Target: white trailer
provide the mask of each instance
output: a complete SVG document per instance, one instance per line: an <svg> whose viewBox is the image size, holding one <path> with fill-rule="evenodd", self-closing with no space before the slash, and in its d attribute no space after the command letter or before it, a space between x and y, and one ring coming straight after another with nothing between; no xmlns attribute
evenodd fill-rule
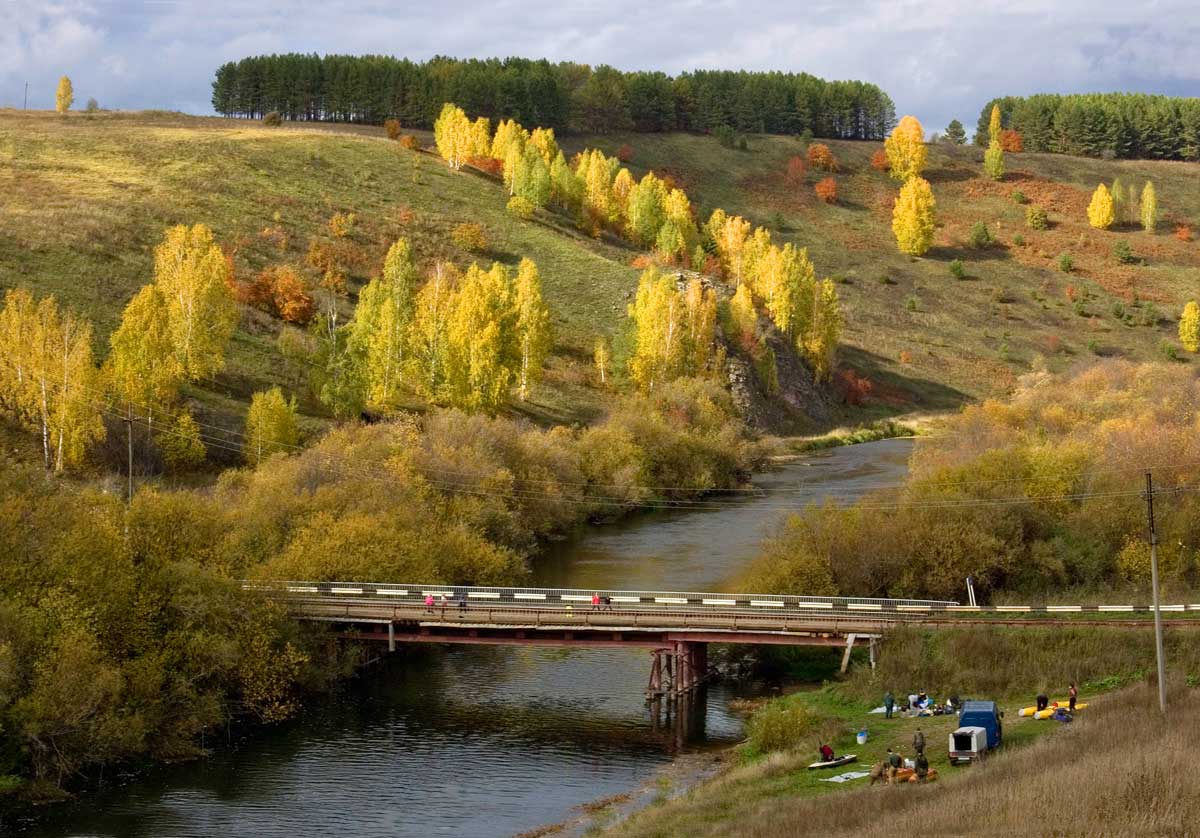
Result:
<svg viewBox="0 0 1200 838"><path fill-rule="evenodd" d="M984 727L972 726L964 726L955 730L949 736L948 756L951 764L967 763L984 759L988 749L987 732Z"/></svg>

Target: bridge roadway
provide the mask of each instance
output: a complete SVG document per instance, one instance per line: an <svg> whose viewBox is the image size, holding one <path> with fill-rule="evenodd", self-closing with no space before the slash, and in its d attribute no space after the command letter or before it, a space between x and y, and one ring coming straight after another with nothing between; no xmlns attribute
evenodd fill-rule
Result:
<svg viewBox="0 0 1200 838"><path fill-rule="evenodd" d="M1148 610L1147 606L962 606L952 601L738 594L390 584L385 583L292 581L245 584L281 598L296 619L336 623L345 637L386 642L392 651L398 642L501 645L624 646L649 648L653 656L648 695L678 695L698 685L706 675L708 643L830 646L843 648L843 670L855 645L867 645L872 666L882 632L899 624L938 625L986 622L990 625L1045 624L1085 618L1088 624L1149 625L1131 614ZM1165 606L1168 613L1185 611L1200 612L1200 604ZM593 605L593 595L603 598L599 607Z"/></svg>

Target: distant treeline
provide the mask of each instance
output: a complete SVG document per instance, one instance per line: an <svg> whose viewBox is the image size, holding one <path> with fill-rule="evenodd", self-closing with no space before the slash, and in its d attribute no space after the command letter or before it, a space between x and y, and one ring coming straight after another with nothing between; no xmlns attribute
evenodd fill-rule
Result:
<svg viewBox="0 0 1200 838"><path fill-rule="evenodd" d="M1200 160L1200 99L1144 94L1106 93L1069 95L1043 94L1026 97L1002 97L988 102L981 111L975 136L976 145L986 145L990 113L996 103L1000 107L1003 127L1017 130L1022 136L1025 151L1059 153L1106 158Z"/></svg>
<svg viewBox="0 0 1200 838"><path fill-rule="evenodd" d="M272 110L291 120L379 123L395 117L406 127L431 128L444 102L453 101L473 116L515 120L527 125L597 133L631 129L644 132L681 130L708 131L720 126L753 133L799 134L807 130L819 138L882 139L896 121L892 99L877 86L857 81L827 81L804 73L697 71L672 77L660 72L623 72L610 67L517 58L477 60L436 57L424 64L394 57L288 54L251 57L221 65L213 82L212 106L221 115L257 118Z"/></svg>

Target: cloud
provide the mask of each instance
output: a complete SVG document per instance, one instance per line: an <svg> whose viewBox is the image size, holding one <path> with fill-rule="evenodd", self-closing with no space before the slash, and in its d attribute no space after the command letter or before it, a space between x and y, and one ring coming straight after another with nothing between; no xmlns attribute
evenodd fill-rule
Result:
<svg viewBox="0 0 1200 838"><path fill-rule="evenodd" d="M1200 17L1194 14L1194 0L1157 0L1152 6L1087 0L977 0L969 5L953 0L813 0L806 2L663 0L650 4L633 0L532 5L514 1L398 3L381 0L258 0L57 0L48 3L0 0L0 104L18 102L25 81L31 82L31 106L50 107L58 74L71 74L79 97L95 96L105 107L164 107L207 113L212 72L222 62L261 52L382 53L425 59L437 54L473 57L517 55L676 72L702 67L805 71L828 78L856 78L875 82L893 95L899 113L915 113L930 130L939 130L953 117L971 126L985 101L996 95L1122 89L1177 93L1200 81L1193 45L1200 39Z"/></svg>

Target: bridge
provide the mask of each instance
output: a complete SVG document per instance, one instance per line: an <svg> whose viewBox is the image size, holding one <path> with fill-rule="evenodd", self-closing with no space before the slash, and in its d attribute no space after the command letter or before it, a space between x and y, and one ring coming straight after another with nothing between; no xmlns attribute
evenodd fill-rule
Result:
<svg viewBox="0 0 1200 838"><path fill-rule="evenodd" d="M387 643L390 652L400 643L630 647L649 649L652 656L647 696L675 698L696 688L708 676L707 649L709 643L842 647L844 672L854 647L867 646L870 664L875 665L878 642L885 631L900 625L942 626L985 622L990 625L1043 625L1083 619L1090 625L1147 625L1148 606L1122 605L963 606L953 601L685 592L668 592L336 582L288 581L244 584L281 599L294 618L335 624L343 637ZM1171 617L1200 616L1200 604L1163 606Z"/></svg>

